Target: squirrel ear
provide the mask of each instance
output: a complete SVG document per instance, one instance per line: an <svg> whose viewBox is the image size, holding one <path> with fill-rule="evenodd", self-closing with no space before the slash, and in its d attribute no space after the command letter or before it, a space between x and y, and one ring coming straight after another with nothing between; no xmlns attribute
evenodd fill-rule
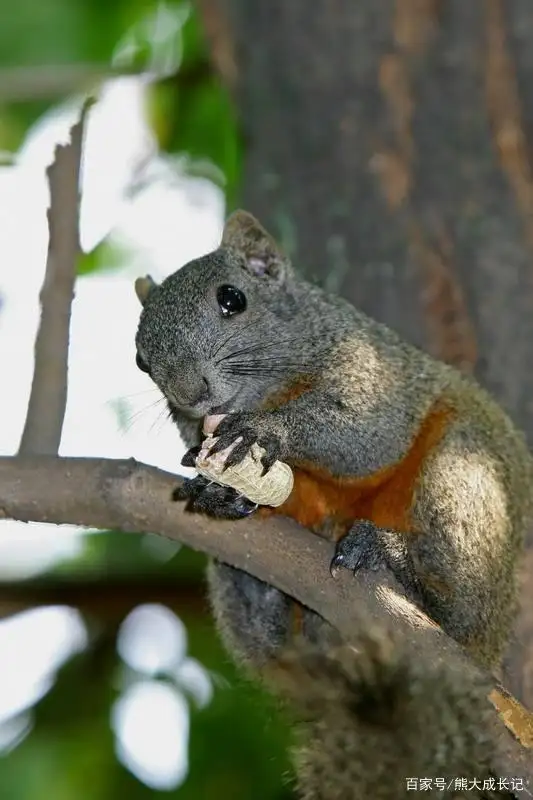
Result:
<svg viewBox="0 0 533 800"><path fill-rule="evenodd" d="M150 275L145 276L137 278L134 285L135 291L138 298L142 306L144 306L147 300L149 295L152 291L157 285Z"/></svg>
<svg viewBox="0 0 533 800"><path fill-rule="evenodd" d="M268 275L281 283L290 269L290 262L288 258L279 247L273 238L263 227L253 215L243 210L236 210L227 220L223 232L221 247L234 250L244 257L248 271L257 276Z"/></svg>

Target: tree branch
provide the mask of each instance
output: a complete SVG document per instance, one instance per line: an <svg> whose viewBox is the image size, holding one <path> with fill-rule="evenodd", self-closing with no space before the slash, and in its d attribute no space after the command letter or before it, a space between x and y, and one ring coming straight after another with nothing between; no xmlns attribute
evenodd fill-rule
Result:
<svg viewBox="0 0 533 800"><path fill-rule="evenodd" d="M92 101L87 101L83 107L79 121L71 128L68 144L56 146L53 163L46 169L50 192L50 206L47 212L49 235L48 255L44 280L40 295L41 317L35 344L35 366L27 414L19 451L26 454L35 453L53 455L58 453L67 399L67 378L70 320L78 255L80 251L79 234L79 184L84 126L87 113Z"/></svg>
<svg viewBox="0 0 533 800"><path fill-rule="evenodd" d="M170 501L179 479L174 475L134 461L95 459L17 456L0 458L0 518L71 524L133 532L155 532L207 553L270 583L317 612L348 638L352 635L355 611L376 624L390 623L391 615L416 652L421 647L430 648L437 658L461 657L466 672L476 669L459 647L424 614L405 598L393 577L385 571L362 572L356 580L346 571L334 582L327 569L334 551L332 544L313 535L289 520L248 519L246 523L214 521L197 515L184 514L181 506ZM531 715L495 681L491 699L502 715L494 715L494 732L498 746L498 768L502 776L522 777L533 783L532 759L533 731ZM509 732L502 721L522 739L522 746Z"/></svg>
<svg viewBox="0 0 533 800"><path fill-rule="evenodd" d="M167 576L158 572L154 575L142 576L133 575L102 577L96 578L83 574L74 577L55 575L24 580L0 581L0 620L32 608L44 606L68 606L77 608L83 613L111 625L121 621L132 610L140 604L157 603L166 605L182 617L204 616L209 610L202 581L179 577L173 572Z"/></svg>
<svg viewBox="0 0 533 800"><path fill-rule="evenodd" d="M72 63L68 64L43 64L35 66L23 66L7 67L0 70L0 100L3 104L44 99L55 99L79 92L92 91L96 85L104 81L122 76L142 74L146 71L135 65L130 66L126 65L116 68L103 63Z"/></svg>

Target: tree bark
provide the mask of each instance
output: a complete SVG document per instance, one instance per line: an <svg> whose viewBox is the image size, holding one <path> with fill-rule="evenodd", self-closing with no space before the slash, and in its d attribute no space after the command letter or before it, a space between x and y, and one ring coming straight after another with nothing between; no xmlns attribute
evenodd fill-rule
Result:
<svg viewBox="0 0 533 800"><path fill-rule="evenodd" d="M475 666L457 644L403 594L393 575L386 569L361 571L356 579L345 569L332 581L328 568L334 553L334 544L301 528L291 520L251 518L243 526L234 521L211 520L198 514L187 514L182 505L169 502L178 481L176 476L134 461L37 456L0 457L0 518L72 524L133 532L152 531L187 544L271 584L319 614L345 637L353 635L354 617L363 625L374 624L384 631L390 626L401 633L412 651L428 650L435 661L460 659L466 675L478 673L480 668ZM530 754L533 747L533 714L522 707L510 693L484 671L493 688L488 698L496 710L490 722L496 748L494 767L498 776L522 778L527 786L533 781L533 774ZM86 609L86 592L77 598ZM31 498L26 489L32 487Z"/></svg>
<svg viewBox="0 0 533 800"><path fill-rule="evenodd" d="M316 0L311 4L303 0L201 0L201 11L225 22L209 29L232 40L213 43L213 52L225 52L227 68L230 43L236 68L230 84L237 100L246 146L242 203L278 235L301 270L399 331L408 340L474 374L498 399L533 442L533 178L529 133L533 122L533 7L530 0ZM517 636L509 651L513 689L530 707L533 702L533 553L530 549Z"/></svg>

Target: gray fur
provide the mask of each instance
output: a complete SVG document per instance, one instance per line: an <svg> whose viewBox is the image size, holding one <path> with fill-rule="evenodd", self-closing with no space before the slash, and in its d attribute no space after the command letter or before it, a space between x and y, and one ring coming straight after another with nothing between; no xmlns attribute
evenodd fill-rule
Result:
<svg viewBox="0 0 533 800"><path fill-rule="evenodd" d="M391 631L359 618L360 632L349 645L327 650L300 640L279 656L279 671L272 678L273 689L291 700L291 709L300 727L300 744L295 754L301 800L395 800L420 795L435 799L443 796L471 798L477 800L512 798L514 794L504 788L499 791L496 773L496 749L492 734L493 712L486 697L491 687L485 680L470 672L465 672L464 664L452 655L444 662L436 661L431 653L422 651L415 658L405 641ZM421 790L425 778L427 789ZM461 780L467 781L461 790Z"/></svg>
<svg viewBox="0 0 533 800"><path fill-rule="evenodd" d="M273 241L251 216L239 211L228 220L221 248L188 264L150 291L145 300L136 340L138 351L169 403L174 418L188 447L199 443L201 417L217 411L230 412L236 425L244 424L261 438L276 440L281 457L290 463L311 462L337 476L366 476L397 462L407 453L435 401L446 401L455 411L444 436L424 463L418 478L413 511L418 533L405 539L410 564L423 587L424 607L437 621L484 665L498 664L512 623L516 597L516 569L525 530L531 518L533 463L523 439L497 404L473 381L401 340L396 334L347 303L298 278ZM260 672L288 639L289 602L281 593L241 572L213 564L209 576L214 612L229 648L241 659ZM243 290L249 303L244 313L224 319L216 302L216 289L225 282ZM297 398L266 411L269 398L299 376L313 385ZM310 638L330 643L331 630L308 610L304 611L304 629ZM207 381L209 394L202 402L192 402L201 380ZM387 545L382 543L383 558L387 559ZM391 547L399 550L391 535Z"/></svg>

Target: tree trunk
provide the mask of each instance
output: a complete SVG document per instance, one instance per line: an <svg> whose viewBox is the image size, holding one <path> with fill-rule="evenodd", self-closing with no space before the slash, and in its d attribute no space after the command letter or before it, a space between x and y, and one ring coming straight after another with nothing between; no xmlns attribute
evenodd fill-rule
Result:
<svg viewBox="0 0 533 800"><path fill-rule="evenodd" d="M243 206L257 215L285 244L300 269L397 330L410 341L474 374L494 393L533 443L533 176L528 133L533 120L533 8L530 0L302 0L202 0L204 17L219 69L233 82L246 143ZM521 643L510 646L508 681L514 692L533 708L533 552L530 548L518 632Z"/></svg>

